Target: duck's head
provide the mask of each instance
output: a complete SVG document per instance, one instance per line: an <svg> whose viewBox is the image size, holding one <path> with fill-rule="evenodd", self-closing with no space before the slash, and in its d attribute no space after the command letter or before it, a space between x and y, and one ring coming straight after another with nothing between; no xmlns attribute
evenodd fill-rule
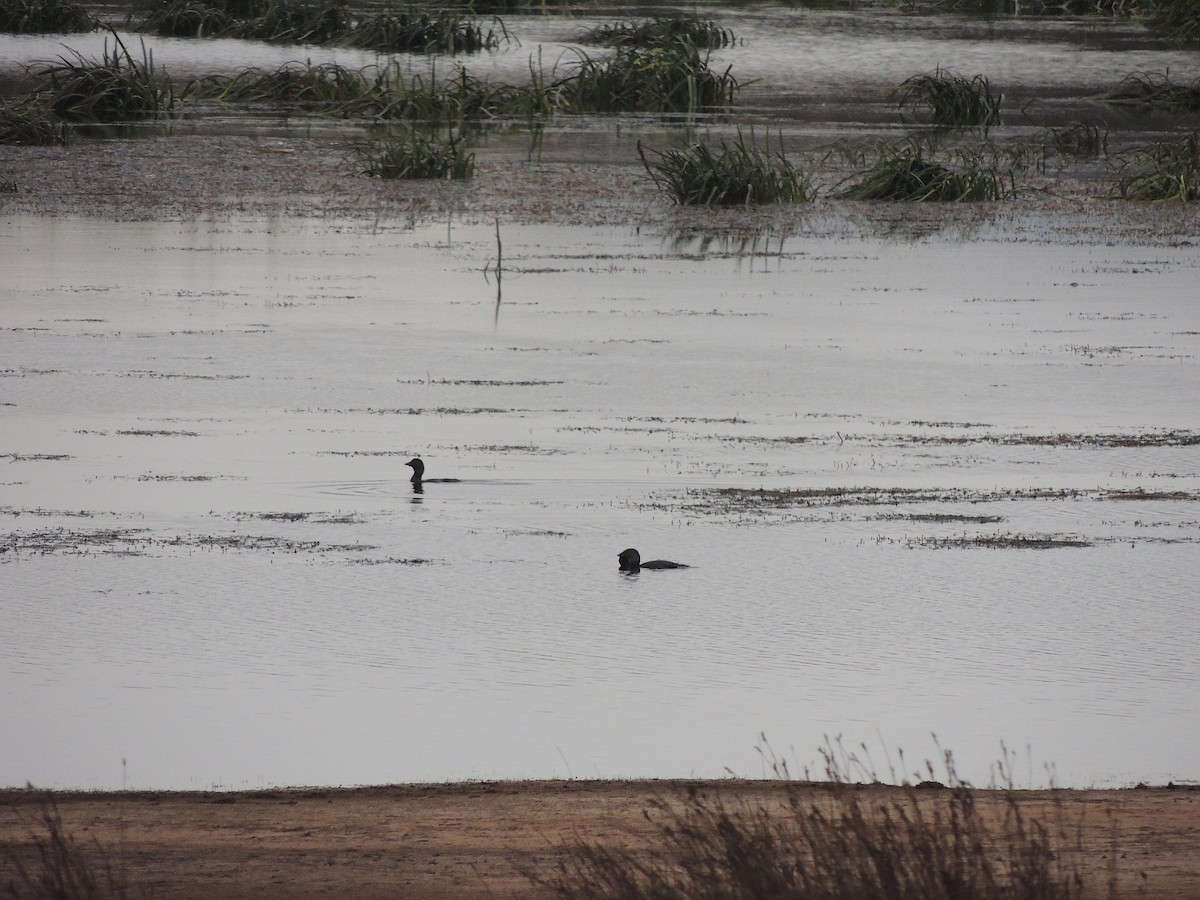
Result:
<svg viewBox="0 0 1200 900"><path fill-rule="evenodd" d="M423 462L419 457L415 457L404 464L413 468L413 475L411 479L414 483L422 480L425 467Z"/></svg>
<svg viewBox="0 0 1200 900"><path fill-rule="evenodd" d="M635 549L630 548L621 552L618 556L620 571L637 571L641 564L639 552Z"/></svg>

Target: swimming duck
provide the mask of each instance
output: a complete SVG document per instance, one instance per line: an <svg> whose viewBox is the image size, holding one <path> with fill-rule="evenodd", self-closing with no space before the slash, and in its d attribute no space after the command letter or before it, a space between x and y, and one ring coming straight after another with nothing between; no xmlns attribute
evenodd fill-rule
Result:
<svg viewBox="0 0 1200 900"><path fill-rule="evenodd" d="M413 468L413 474L410 480L414 486L420 485L426 483L458 483L461 479L453 478L444 478L424 479L425 464L419 457L415 457L404 464Z"/></svg>
<svg viewBox="0 0 1200 900"><path fill-rule="evenodd" d="M652 569L673 569L688 568L688 565L665 560L653 560L642 563L639 552L635 549L630 548L621 552L618 557L620 571L630 573L637 573L641 568Z"/></svg>

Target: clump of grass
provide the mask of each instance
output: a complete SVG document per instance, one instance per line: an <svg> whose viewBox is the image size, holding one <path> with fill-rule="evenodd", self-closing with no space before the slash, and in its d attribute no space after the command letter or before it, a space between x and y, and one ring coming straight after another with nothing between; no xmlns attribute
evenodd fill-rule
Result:
<svg viewBox="0 0 1200 900"><path fill-rule="evenodd" d="M731 46L737 42L733 31L722 27L712 20L690 15L658 16L645 20L602 24L582 35L581 42L614 47L627 46L658 46L684 40L699 48L716 49Z"/></svg>
<svg viewBox="0 0 1200 900"><path fill-rule="evenodd" d="M43 834L32 830L29 838L30 852L22 853L18 847L7 846L2 849L11 867L12 879L6 886L6 894L14 900L42 900L49 897L58 900L126 900L133 896L143 896L142 892L132 893L124 872L113 868L100 844L95 840L90 847L83 846L65 827L51 795L47 795L42 802L37 826Z"/></svg>
<svg viewBox="0 0 1200 900"><path fill-rule="evenodd" d="M100 27L100 21L84 7L72 0L0 0L0 33L27 34L91 32Z"/></svg>
<svg viewBox="0 0 1200 900"><path fill-rule="evenodd" d="M1168 36L1175 41L1183 44L1194 45L1200 44L1200 8L1194 0L1153 0L1148 5L1148 23L1150 27Z"/></svg>
<svg viewBox="0 0 1200 900"><path fill-rule="evenodd" d="M1042 134L1041 139L1047 153L1053 153L1061 157L1070 157L1076 159L1094 159L1107 154L1108 130L1100 126L1083 122L1077 122L1063 128L1051 128Z"/></svg>
<svg viewBox="0 0 1200 900"><path fill-rule="evenodd" d="M430 122L455 122L516 117L536 118L551 114L553 89L544 84L539 73L533 71L533 83L529 86L518 86L494 82L474 76L464 66L456 66L453 76L446 78L414 76L406 80L397 67L392 66L382 70L375 80L375 107L372 114L378 118Z"/></svg>
<svg viewBox="0 0 1200 900"><path fill-rule="evenodd" d="M1102 102L1113 105L1141 106L1150 109L1175 111L1186 110L1200 110L1200 77L1188 85L1174 84L1167 73L1134 72L1127 75L1114 87L1098 97Z"/></svg>
<svg viewBox="0 0 1200 900"><path fill-rule="evenodd" d="M987 127L999 123L1002 95L992 93L988 80L980 74L970 79L938 67L933 74L916 75L904 81L892 94L901 111L908 109L931 124L943 127Z"/></svg>
<svg viewBox="0 0 1200 900"><path fill-rule="evenodd" d="M139 26L140 30L171 37L194 37L217 36L230 30L236 22L224 9L198 0L168 0L157 5Z"/></svg>
<svg viewBox="0 0 1200 900"><path fill-rule="evenodd" d="M271 71L249 66L232 76L212 76L199 84L196 90L204 96L221 101L247 103L285 103L334 114L350 114L370 104L374 98L375 90L361 72L332 63L317 64L292 62Z"/></svg>
<svg viewBox="0 0 1200 900"><path fill-rule="evenodd" d="M380 138L359 146L357 151L364 166L362 174L389 179L460 180L472 177L474 170L475 155L464 151L464 137L452 133L446 140L414 129L408 129L405 134Z"/></svg>
<svg viewBox="0 0 1200 900"><path fill-rule="evenodd" d="M946 202L970 202L1000 200L1012 194L1015 190L1011 173L1003 173L993 164L988 164L977 154L973 155L966 151L958 151L958 166L952 167L927 158L919 144L911 144L901 147L883 147L877 152L875 162L869 169L853 177L859 180L839 194L842 199L897 202L941 201Z"/></svg>
<svg viewBox="0 0 1200 900"><path fill-rule="evenodd" d="M717 148L700 142L684 148L661 151L648 150L638 143L638 152L647 171L659 189L679 205L724 206L809 201L816 195L812 180L784 155L781 136L779 150L771 150L769 136L761 149L751 137L749 144L740 129L735 141L721 140Z"/></svg>
<svg viewBox="0 0 1200 900"><path fill-rule="evenodd" d="M860 900L867 897L894 900L1075 900L1096 895L1084 875L1079 823L1066 822L1061 806L1045 820L1030 813L1009 778L989 797L957 777L950 754L944 754L945 785L931 776L915 784L861 786L830 748L826 753L824 782L795 782L784 767L776 770L786 782L780 799L729 803L718 790L691 789L686 796L661 798L647 810L657 845L645 854L616 844L578 839L561 846L557 872L543 878L527 873L535 883L568 900L693 900L700 897L710 900Z"/></svg>
<svg viewBox="0 0 1200 900"><path fill-rule="evenodd" d="M27 98L0 106L0 144L39 146L58 145L66 142L66 131L63 123L51 114L41 105Z"/></svg>
<svg viewBox="0 0 1200 900"><path fill-rule="evenodd" d="M51 110L57 117L70 122L116 123L166 117L174 112L183 96L177 96L169 78L155 70L152 55L144 49L141 61L134 58L117 35L113 33L114 44L111 50L106 42L101 61L89 60L77 51L72 51L72 57L60 57L60 64L48 66L39 73L45 78L41 91L50 98Z"/></svg>
<svg viewBox="0 0 1200 900"><path fill-rule="evenodd" d="M305 0L271 0L264 14L230 30L230 34L241 37L260 39L268 42L326 44L344 40L352 28L352 20L349 8L343 0L325 0L321 2L309 2Z"/></svg>
<svg viewBox="0 0 1200 900"><path fill-rule="evenodd" d="M1133 200L1194 202L1200 200L1200 133L1193 132L1177 140L1160 142L1134 149L1125 160L1118 175L1117 190L1121 198Z"/></svg>
<svg viewBox="0 0 1200 900"><path fill-rule="evenodd" d="M442 8L434 10L410 9L388 9L373 14L356 23L343 40L345 45L384 52L432 52L449 53L474 52L496 48L512 39L502 21L497 18L486 28L474 17L462 11Z"/></svg>
<svg viewBox="0 0 1200 900"><path fill-rule="evenodd" d="M666 44L647 48L630 46L620 47L612 57L594 57L581 51L573 73L555 84L555 102L564 108L579 112L637 112L682 113L727 106L733 102L739 86L728 67L723 73L709 69L707 55L689 41L677 40Z"/></svg>

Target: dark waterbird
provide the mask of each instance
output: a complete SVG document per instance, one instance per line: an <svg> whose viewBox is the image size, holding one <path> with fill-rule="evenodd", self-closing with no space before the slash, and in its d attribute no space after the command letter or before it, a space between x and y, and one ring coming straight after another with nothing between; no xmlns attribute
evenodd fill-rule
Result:
<svg viewBox="0 0 1200 900"><path fill-rule="evenodd" d="M413 485L415 491L420 491L423 484L432 483L458 483L461 479L453 478L438 478L428 479L424 478L425 465L419 457L415 457L404 464L413 468L413 474L410 480Z"/></svg>
<svg viewBox="0 0 1200 900"><path fill-rule="evenodd" d="M652 569L675 569L688 568L688 565L665 560L654 560L643 562L637 549L630 548L621 552L618 557L620 571L630 573L637 573L641 568Z"/></svg>

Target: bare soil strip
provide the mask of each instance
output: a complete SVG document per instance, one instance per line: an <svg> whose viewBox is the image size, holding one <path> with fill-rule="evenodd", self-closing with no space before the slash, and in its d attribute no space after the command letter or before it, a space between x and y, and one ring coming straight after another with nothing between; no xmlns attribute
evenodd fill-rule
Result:
<svg viewBox="0 0 1200 900"><path fill-rule="evenodd" d="M828 787L768 781L731 780L716 782L658 781L551 781L470 783L330 789L285 789L244 792L60 792L52 796L64 826L82 846L101 847L114 871L125 873L134 897L144 888L157 898L306 898L327 896L453 898L546 897L522 872L551 872L565 841L581 839L649 849L655 829L645 814L652 800L684 796L687 790L719 791L728 804L752 803L783 810L789 788L815 798ZM1200 890L1200 788L1172 786L1121 790L1019 791L1024 814L1079 830L1086 874L1107 892L1114 862L1121 897L1195 898ZM38 831L44 793L34 791L0 790L0 890L14 877L12 852L32 863L31 832ZM1000 793L981 791L981 802L1002 810ZM883 799L902 788L870 786Z"/></svg>

